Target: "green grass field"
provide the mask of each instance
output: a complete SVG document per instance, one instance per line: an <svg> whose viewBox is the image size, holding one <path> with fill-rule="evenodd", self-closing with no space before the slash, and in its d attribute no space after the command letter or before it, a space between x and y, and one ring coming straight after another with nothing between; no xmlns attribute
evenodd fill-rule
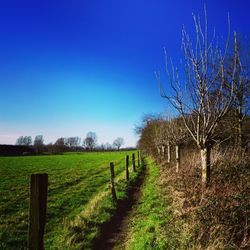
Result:
<svg viewBox="0 0 250 250"><path fill-rule="evenodd" d="M48 173L49 177L47 217L45 237L45 249L62 249L59 245L63 246L67 249L66 245L71 245L70 249L78 248L79 246L84 247L80 241L85 241L85 247L98 234L97 230L98 224L108 220L112 211L113 207L108 188L109 178L109 161L115 162L115 173L117 182L124 179L124 159L126 154L132 155L133 152L128 152L88 153L72 153L61 155L35 156L15 157L0 157L0 245L0 249L25 249L27 245L28 219L29 195L29 178L32 173ZM83 232L85 227L89 229L85 233L85 240L81 239L74 236L79 230ZM118 184L118 197L124 196L124 182L123 184ZM94 228L92 231L88 228Z"/></svg>

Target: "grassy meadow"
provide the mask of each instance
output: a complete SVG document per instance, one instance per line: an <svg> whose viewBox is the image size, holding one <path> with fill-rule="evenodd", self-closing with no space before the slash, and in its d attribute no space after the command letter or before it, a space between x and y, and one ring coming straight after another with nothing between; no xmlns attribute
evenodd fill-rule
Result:
<svg viewBox="0 0 250 250"><path fill-rule="evenodd" d="M98 233L98 225L109 219L114 208L110 196L108 188L109 178L109 161L115 162L115 171L118 194L118 198L124 197L127 183L124 182L125 170L124 163L125 155L129 154L131 158L132 152L123 152L116 152L74 153L68 153L61 155L27 156L22 157L0 157L0 235L0 249L25 249L27 245L29 194L29 178L32 173L48 173L49 177L47 217L45 237L45 249L76 249L80 247L88 248L91 241L95 238ZM131 174L131 182L136 176L136 174ZM84 239L81 238L84 231Z"/></svg>

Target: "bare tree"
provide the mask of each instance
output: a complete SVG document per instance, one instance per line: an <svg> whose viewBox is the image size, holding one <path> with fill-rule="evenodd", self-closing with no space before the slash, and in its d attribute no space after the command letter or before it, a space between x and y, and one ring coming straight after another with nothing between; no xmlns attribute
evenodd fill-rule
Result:
<svg viewBox="0 0 250 250"><path fill-rule="evenodd" d="M164 157L165 151L165 146L164 142L165 136L164 134L166 130L164 128L164 122L160 116L159 118L155 119L154 124L155 122L155 126L153 126L153 136L154 146L156 147L158 155L161 157Z"/></svg>
<svg viewBox="0 0 250 250"><path fill-rule="evenodd" d="M25 145L29 146L32 145L32 140L31 136L26 136L24 139L24 141Z"/></svg>
<svg viewBox="0 0 250 250"><path fill-rule="evenodd" d="M66 151L67 147L66 149L67 138L61 137L62 138L58 138L54 144L53 147L50 147L52 152L57 153L63 152Z"/></svg>
<svg viewBox="0 0 250 250"><path fill-rule="evenodd" d="M124 144L124 139L120 137L119 137L115 139L113 143L114 146L117 147L118 152L119 151L121 146Z"/></svg>
<svg viewBox="0 0 250 250"><path fill-rule="evenodd" d="M59 146L65 146L66 144L66 138L62 137L60 138L58 138L54 144L54 145Z"/></svg>
<svg viewBox="0 0 250 250"><path fill-rule="evenodd" d="M162 117L164 116L160 116L153 122L155 122L154 131L154 142L157 149L157 151L161 158L165 158L166 152L167 154L167 162L170 163L171 159L171 143L172 137L169 130L169 123L168 118L166 119Z"/></svg>
<svg viewBox="0 0 250 250"><path fill-rule="evenodd" d="M34 140L34 147L37 153L41 153L43 151L44 147L44 142L43 135L37 135Z"/></svg>
<svg viewBox="0 0 250 250"><path fill-rule="evenodd" d="M142 120L142 124L140 126L136 126L135 131L137 134L141 136L138 147L143 142L144 146L143 147L148 149L153 154L156 152L158 156L163 157L165 153L165 135L164 122L162 118L162 115L158 114L149 114L144 116Z"/></svg>
<svg viewBox="0 0 250 250"><path fill-rule="evenodd" d="M234 94L235 98L233 104L234 115L236 122L237 142L240 147L243 147L244 142L243 137L243 123L250 109L250 101L249 103L250 95L250 82L249 69L250 49L246 39L245 40L241 39L237 39L233 50L229 56L227 62L228 62L226 72L229 79L233 78L234 84Z"/></svg>
<svg viewBox="0 0 250 250"><path fill-rule="evenodd" d="M179 117L168 120L167 129L169 141L175 146L176 170L177 174L179 172L180 164L180 153L181 147L187 140L189 135L186 127L183 121L180 117Z"/></svg>
<svg viewBox="0 0 250 250"><path fill-rule="evenodd" d="M83 146L92 151L95 148L97 144L97 137L95 132L91 132L91 131L87 133L86 137L83 142Z"/></svg>
<svg viewBox="0 0 250 250"><path fill-rule="evenodd" d="M18 137L16 141L16 145L22 145L23 141L23 136L19 136L21 137Z"/></svg>
<svg viewBox="0 0 250 250"><path fill-rule="evenodd" d="M210 166L210 154L215 134L215 130L221 120L222 120L229 110L233 100L233 89L234 81L226 81L225 72L225 55L226 57L229 37L223 49L219 49L219 45L215 41L214 37L209 42L206 9L205 10L205 29L201 28L200 17L193 16L195 25L196 35L195 43L192 42L190 37L184 27L182 33L182 44L184 55L184 63L185 80L182 81L178 69L174 68L173 63L169 63L166 55L166 69L169 79L171 91L167 93L163 88L158 73L157 77L160 83L161 92L161 96L168 99L169 103L178 111L190 135L196 143L200 150L202 167L202 181L203 187L207 186L210 180L211 171ZM232 71L233 72L232 79L234 79L235 69L235 62Z"/></svg>
<svg viewBox="0 0 250 250"><path fill-rule="evenodd" d="M34 146L43 146L44 144L44 142L43 135L37 135L34 140Z"/></svg>
<svg viewBox="0 0 250 250"><path fill-rule="evenodd" d="M146 152L148 154L152 155L156 155L157 153L157 142L155 138L156 132L156 128L158 125L159 116L157 115L147 114L149 115L145 115L142 119L142 123L141 124L136 126L135 131L140 137L139 141L138 142L138 146L139 148L143 148Z"/></svg>
<svg viewBox="0 0 250 250"><path fill-rule="evenodd" d="M28 146L32 145L32 140L31 136L21 136L17 139L16 144L17 145L24 145Z"/></svg>
<svg viewBox="0 0 250 250"><path fill-rule="evenodd" d="M81 139L78 137L70 137L66 139L66 144L70 147L76 147L80 145Z"/></svg>

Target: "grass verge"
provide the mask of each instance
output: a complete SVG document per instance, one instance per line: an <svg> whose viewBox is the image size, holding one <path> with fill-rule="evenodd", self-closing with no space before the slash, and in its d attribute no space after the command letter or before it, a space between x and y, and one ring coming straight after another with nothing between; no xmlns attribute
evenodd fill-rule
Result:
<svg viewBox="0 0 250 250"><path fill-rule="evenodd" d="M165 232L165 228L168 221L170 220L171 216L168 212L165 199L161 195L160 188L157 182L159 174L159 168L155 165L151 159L146 159L147 172L143 186L142 185L141 196L137 204L131 217L129 228L128 239L126 243L126 249L136 249L138 250L143 249L166 249L167 245L169 245L168 238Z"/></svg>

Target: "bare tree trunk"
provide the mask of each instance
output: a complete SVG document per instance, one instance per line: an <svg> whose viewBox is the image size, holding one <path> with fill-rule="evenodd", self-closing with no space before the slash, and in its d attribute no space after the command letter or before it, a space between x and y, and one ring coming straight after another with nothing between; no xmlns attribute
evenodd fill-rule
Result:
<svg viewBox="0 0 250 250"><path fill-rule="evenodd" d="M170 149L171 151L170 144L171 143L168 143L167 146L167 163L170 163L171 161L171 152Z"/></svg>
<svg viewBox="0 0 250 250"><path fill-rule="evenodd" d="M162 145L161 150L162 148L162 156L164 159L165 153L165 145Z"/></svg>
<svg viewBox="0 0 250 250"><path fill-rule="evenodd" d="M161 154L161 150L159 146L157 146L157 151L159 156Z"/></svg>
<svg viewBox="0 0 250 250"><path fill-rule="evenodd" d="M242 121L243 120L239 119L238 124L238 142L240 147L243 147L242 132Z"/></svg>
<svg viewBox="0 0 250 250"><path fill-rule="evenodd" d="M242 110L241 106L239 106L237 111L238 121L238 132L237 141L239 146L242 147L243 147L243 142L242 138L243 140L242 136L243 138L242 126L243 120L242 122L243 118Z"/></svg>
<svg viewBox="0 0 250 250"><path fill-rule="evenodd" d="M179 171L180 163L180 146L178 145L175 146L176 152L176 173L180 172Z"/></svg>
<svg viewBox="0 0 250 250"><path fill-rule="evenodd" d="M209 147L205 147L200 150L201 156L202 174L202 185L204 188L207 187L210 181L211 171L211 148Z"/></svg>

